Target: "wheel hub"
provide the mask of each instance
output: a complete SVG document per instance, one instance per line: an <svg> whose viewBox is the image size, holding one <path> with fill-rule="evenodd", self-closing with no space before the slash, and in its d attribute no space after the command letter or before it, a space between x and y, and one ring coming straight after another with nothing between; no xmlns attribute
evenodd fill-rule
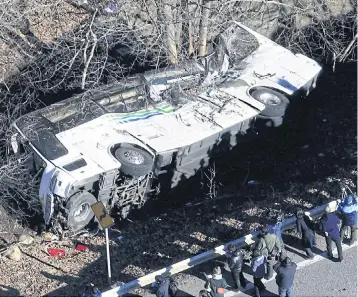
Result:
<svg viewBox="0 0 358 297"><path fill-rule="evenodd" d="M130 150L128 150L124 152L123 156L130 162L137 165L142 164L144 163L144 159L143 155L138 152Z"/></svg>
<svg viewBox="0 0 358 297"><path fill-rule="evenodd" d="M281 103L281 99L275 95L270 93L264 93L260 95L260 99L264 104L271 105L279 105Z"/></svg>
<svg viewBox="0 0 358 297"><path fill-rule="evenodd" d="M87 217L90 207L88 203L84 203L80 205L74 213L74 217L76 221L81 221L85 219Z"/></svg>

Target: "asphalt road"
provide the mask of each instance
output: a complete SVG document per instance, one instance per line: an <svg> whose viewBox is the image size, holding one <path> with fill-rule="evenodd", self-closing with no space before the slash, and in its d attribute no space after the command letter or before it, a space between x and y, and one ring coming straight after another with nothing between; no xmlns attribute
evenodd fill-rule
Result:
<svg viewBox="0 0 358 297"><path fill-rule="evenodd" d="M300 262L301 265L299 270L297 271L294 286L294 296L326 296L356 297L358 295L357 288L357 248L356 247L345 250L344 257L344 261L341 263L332 261L325 259L315 262L311 264L307 261ZM274 279L265 284L267 291L261 296L276 296L268 292L277 294L277 287ZM234 296L250 296L253 294L247 293L242 293Z"/></svg>
<svg viewBox="0 0 358 297"><path fill-rule="evenodd" d="M293 244L287 246L288 254L298 266L294 284L294 297L319 296L327 296L354 297L358 296L357 281L357 245L351 246L343 245L344 255L344 259L342 263L332 261L326 258L325 240L321 237L317 235L317 246L315 259L310 260L306 260L302 257L303 253ZM177 297L198 296L198 292L203 289L205 283L200 273L188 271L184 274L181 274L178 278L180 287L180 291ZM269 281L265 281L266 291L262 292L262 296L277 296L277 288L274 277ZM253 296L253 289L248 289L243 292L226 291L225 297L236 297ZM229 273L223 269L223 275L226 279L229 285L234 285ZM250 274L250 270L247 266L244 271L247 279L252 283L252 277ZM143 296L148 297L153 295L146 291Z"/></svg>

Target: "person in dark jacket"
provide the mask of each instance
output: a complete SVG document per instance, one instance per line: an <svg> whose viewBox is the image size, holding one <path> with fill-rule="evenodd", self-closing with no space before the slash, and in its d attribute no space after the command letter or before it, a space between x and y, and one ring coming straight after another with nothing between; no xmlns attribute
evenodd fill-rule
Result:
<svg viewBox="0 0 358 297"><path fill-rule="evenodd" d="M340 233L341 241L343 241L344 235L348 228L349 230L350 228L350 240L348 244L351 245L357 240L357 214L358 208L357 197L352 195L347 195L344 201L341 202L338 207L338 210L341 214L343 219L342 226Z"/></svg>
<svg viewBox="0 0 358 297"><path fill-rule="evenodd" d="M160 275L158 275L155 277L155 281L157 285L156 296L159 297L170 297L169 292L170 279L169 278L165 278Z"/></svg>
<svg viewBox="0 0 358 297"><path fill-rule="evenodd" d="M268 225L269 229L269 233L274 234L276 235L281 242L281 244L283 244L282 233L282 226L284 217L283 214L278 214L274 222L273 223Z"/></svg>
<svg viewBox="0 0 358 297"><path fill-rule="evenodd" d="M293 296L293 285L295 274L297 269L297 265L288 257L287 257L281 262L277 263L274 267L275 272L277 273L276 278L276 283L278 287L279 291L279 296L282 297L289 297Z"/></svg>
<svg viewBox="0 0 358 297"><path fill-rule="evenodd" d="M266 274L266 257L262 256L259 251L255 250L253 253L253 257L251 261L251 266L253 273L254 286L255 290L255 295L256 297L260 297L260 292L266 288L264 284L262 282L262 278L264 278Z"/></svg>
<svg viewBox="0 0 358 297"><path fill-rule="evenodd" d="M339 226L340 222L340 220L336 214L334 214L329 206L328 205L325 209L325 213L322 217L320 221L320 230L324 233L326 241L327 247L328 258L333 260L332 245L332 240L336 244L338 252L338 258L340 262L343 261L343 254L341 242Z"/></svg>
<svg viewBox="0 0 358 297"><path fill-rule="evenodd" d="M307 255L307 257L311 259L314 258L311 248L316 245L316 241L315 234L313 230L313 226L309 219L304 215L304 211L302 209L298 209L296 213L297 222L296 220L296 222L297 232L301 233L302 241L302 245Z"/></svg>
<svg viewBox="0 0 358 297"><path fill-rule="evenodd" d="M208 290L200 290L199 293L199 297L209 297L209 295L207 291Z"/></svg>
<svg viewBox="0 0 358 297"><path fill-rule="evenodd" d="M102 295L102 294L99 290L94 284L90 283L90 284L86 286L84 293L83 292L82 297L101 297Z"/></svg>
<svg viewBox="0 0 358 297"><path fill-rule="evenodd" d="M235 289L239 289L239 284L244 288L246 287L247 281L244 276L242 270L244 262L244 255L243 250L239 249L232 245L231 244L228 248L230 253L228 257L228 265L230 269L232 277L235 283Z"/></svg>
<svg viewBox="0 0 358 297"><path fill-rule="evenodd" d="M218 266L213 269L213 273L212 276L208 276L207 282L205 285L206 290L209 292L212 297L224 297L224 292L219 292L229 287L229 286L226 281L222 276L220 267Z"/></svg>

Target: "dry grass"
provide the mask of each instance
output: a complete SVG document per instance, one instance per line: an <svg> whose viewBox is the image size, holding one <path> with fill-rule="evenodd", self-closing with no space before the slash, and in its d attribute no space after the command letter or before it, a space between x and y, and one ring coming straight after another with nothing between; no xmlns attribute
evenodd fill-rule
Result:
<svg viewBox="0 0 358 297"><path fill-rule="evenodd" d="M23 66L24 62L24 59L16 49L12 49L7 45L3 43L0 43L0 84L5 82L6 78L11 75L19 71L19 69Z"/></svg>
<svg viewBox="0 0 358 297"><path fill-rule="evenodd" d="M56 2L50 1L38 1L38 9L29 9L26 15L29 21L31 32L43 43L49 44L61 36L76 29L80 24L82 22L89 18L91 16L83 9L79 9L65 2L61 1Z"/></svg>

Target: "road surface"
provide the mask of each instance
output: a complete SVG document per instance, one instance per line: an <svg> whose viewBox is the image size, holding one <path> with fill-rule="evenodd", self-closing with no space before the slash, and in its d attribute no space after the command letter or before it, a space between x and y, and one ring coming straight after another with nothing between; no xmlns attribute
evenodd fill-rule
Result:
<svg viewBox="0 0 358 297"><path fill-rule="evenodd" d="M288 254L298 266L294 284L294 297L307 296L322 297L330 296L335 297L354 297L358 296L357 287L357 245L351 246L343 245L344 253L344 259L342 263L332 261L326 258L325 240L321 237L317 235L317 246L315 259L309 260L304 260L302 251L295 247L295 242L291 240L293 246L287 245ZM204 269L197 268L196 271L188 271L177 276L179 282L180 290L177 297L198 296L198 292L203 289L205 283L199 271L208 271ZM269 281L265 281L266 291L262 292L262 296L277 296L277 288L274 277ZM224 297L236 297L253 296L253 290L250 288L241 292L227 291ZM233 285L230 273L222 269L224 277L228 280L229 285ZM247 266L245 276L252 283L252 277L250 274L250 270ZM147 289L143 295L145 297L154 296Z"/></svg>

